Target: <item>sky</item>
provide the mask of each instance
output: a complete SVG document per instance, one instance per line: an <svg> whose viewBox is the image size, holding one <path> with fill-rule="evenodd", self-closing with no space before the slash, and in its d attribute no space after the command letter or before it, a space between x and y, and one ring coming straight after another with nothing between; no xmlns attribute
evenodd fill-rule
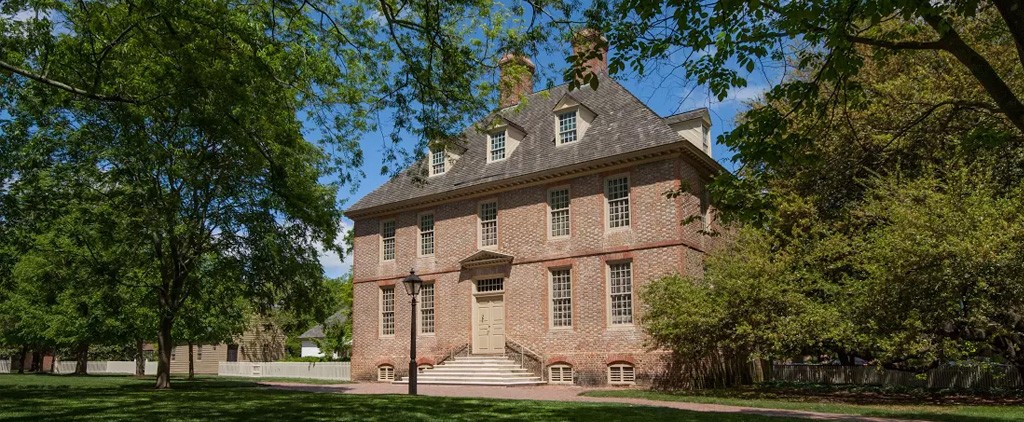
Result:
<svg viewBox="0 0 1024 422"><path fill-rule="evenodd" d="M721 101L711 95L706 87L698 86L694 81L686 79L676 67L667 64L649 69L649 74L642 77L634 74L617 74L612 77L662 117L703 107L708 107L712 121L712 138L734 129L737 113L743 110L747 102L757 99L778 81L771 80L774 73L758 67L748 76L748 86L731 90L727 98ZM353 192L350 185L339 190L339 201L343 201L343 207L353 204L361 198L386 182L389 177L379 174L383 157L381 146L385 144L379 134L367 134L361 141L365 158L362 170L366 177L359 180ZM346 274L351 270L352 260L350 255L343 259L333 252L322 252L320 260L328 277L338 277ZM552 69L560 72L566 67L565 56L570 55L568 44L563 52L548 53L539 57L532 57L540 72ZM727 148L714 142L712 156L727 169L733 171L738 165L731 160L732 152ZM550 75L550 70L547 75L539 75L535 80L534 91L546 89L545 77ZM346 218L342 221L344 231L352 227L352 222ZM403 140L407 148L415 144L416 139ZM610 57L615 55L615 46L611 45L609 53Z"/></svg>

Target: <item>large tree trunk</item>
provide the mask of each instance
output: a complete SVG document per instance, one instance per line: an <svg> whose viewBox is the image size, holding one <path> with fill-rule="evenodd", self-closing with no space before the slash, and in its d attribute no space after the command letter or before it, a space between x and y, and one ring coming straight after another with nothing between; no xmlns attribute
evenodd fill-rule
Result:
<svg viewBox="0 0 1024 422"><path fill-rule="evenodd" d="M25 370L25 361L28 354L28 346L23 344L18 360L18 374L24 374Z"/></svg>
<svg viewBox="0 0 1024 422"><path fill-rule="evenodd" d="M87 375L88 354L89 350L89 343L82 343L78 344L75 350L76 364L75 375Z"/></svg>
<svg viewBox="0 0 1024 422"><path fill-rule="evenodd" d="M143 347L143 341L139 340L136 344L135 363L136 363L135 374L138 378L145 375L145 361Z"/></svg>
<svg viewBox="0 0 1024 422"><path fill-rule="evenodd" d="M194 377L194 354L193 345L190 341L188 344L189 366L189 372L188 379L193 381Z"/></svg>
<svg viewBox="0 0 1024 422"><path fill-rule="evenodd" d="M174 346L171 332L173 325L173 318L164 312L160 317L158 333L158 363L156 385L156 389L168 389L171 387L170 378L170 363L172 350Z"/></svg>

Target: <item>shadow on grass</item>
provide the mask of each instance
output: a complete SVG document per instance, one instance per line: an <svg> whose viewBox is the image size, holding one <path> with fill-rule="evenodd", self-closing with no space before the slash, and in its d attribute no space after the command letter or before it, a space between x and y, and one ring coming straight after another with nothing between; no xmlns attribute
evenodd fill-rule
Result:
<svg viewBox="0 0 1024 422"><path fill-rule="evenodd" d="M663 408L614 404L577 403L473 399L419 396L317 394L261 388L250 382L202 380L196 381L177 381L172 391L153 391L150 380L128 378L112 379L105 377L48 377L44 382L32 378L17 380L0 376L0 418L6 421L73 420L96 421L159 420L234 420L316 421L320 420L417 421L449 420L453 421L488 420L654 421L658 420L735 422L796 420L745 414L707 414Z"/></svg>
<svg viewBox="0 0 1024 422"><path fill-rule="evenodd" d="M783 409L876 417L938 421L989 422L1024 421L1024 407L1018 405L1014 394L1000 396L1000 400L981 400L977 398L963 402L948 400L940 405L916 392L888 393L881 391L843 391L831 388L816 392L799 389L774 390L766 387L669 392L632 389L618 390L593 390L582 394L593 397L612 397L642 399L667 402L677 402L726 405L765 409Z"/></svg>

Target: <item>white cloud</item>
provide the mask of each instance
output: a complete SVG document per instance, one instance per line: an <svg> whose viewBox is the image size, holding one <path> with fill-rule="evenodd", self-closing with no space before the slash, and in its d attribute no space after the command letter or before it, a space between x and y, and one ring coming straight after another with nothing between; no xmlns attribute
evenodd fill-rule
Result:
<svg viewBox="0 0 1024 422"><path fill-rule="evenodd" d="M321 246L318 247L319 253L319 259L324 269L325 274L329 277L339 277L345 275L351 271L353 261L350 253L342 260L336 252L327 250ZM337 240L338 244L343 244L346 232L351 229L350 223L342 220L340 229Z"/></svg>

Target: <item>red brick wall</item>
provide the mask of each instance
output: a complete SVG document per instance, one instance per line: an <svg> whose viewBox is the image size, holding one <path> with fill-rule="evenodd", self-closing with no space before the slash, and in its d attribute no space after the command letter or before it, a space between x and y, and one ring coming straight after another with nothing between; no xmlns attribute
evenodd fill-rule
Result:
<svg viewBox="0 0 1024 422"><path fill-rule="evenodd" d="M664 353L651 353L645 348L637 294L649 281L675 272L699 274L702 251L711 245L709 238L699 233L700 221L683 226L679 222L700 212L699 196L687 194L669 200L663 193L678 186L680 178L696 192L703 186L695 170L680 159L671 159L540 186L524 188L478 199L465 200L380 218L368 218L355 220L353 339L353 376L357 379L376 379L376 366L385 361L393 365L400 376L407 372L410 307L409 298L400 285L396 287L396 332L393 338L378 337L379 312L378 303L379 286L400 279L413 267L426 281L435 283L435 335L417 337L418 355L439 360L452 349L470 343L474 277L486 275L505 276L505 336L548 358L556 357L573 365L579 384L603 384L609 359L634 361L640 383L660 374ZM498 205L498 247L493 250L515 256L513 265L460 271L459 261L477 252L477 204L494 199ZM633 267L634 317L636 324L629 327L608 327L606 260L632 259ZM549 328L549 267L572 267L573 328L567 330ZM604 185L606 177L621 174L630 175L630 226L627 230L606 231ZM552 187L569 186L571 199L570 212L571 236L567 239L548 239L547 191ZM418 214L432 211L435 217L435 256L418 257ZM380 262L380 221L394 218L397 222L396 261Z"/></svg>

